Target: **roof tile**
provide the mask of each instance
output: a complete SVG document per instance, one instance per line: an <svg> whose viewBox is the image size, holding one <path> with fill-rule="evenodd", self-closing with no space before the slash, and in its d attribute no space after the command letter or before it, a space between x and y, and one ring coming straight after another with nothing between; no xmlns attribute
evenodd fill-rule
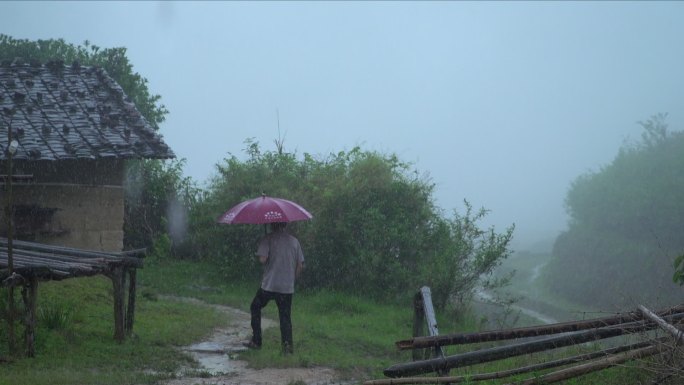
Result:
<svg viewBox="0 0 684 385"><path fill-rule="evenodd" d="M143 117L118 84L102 68L82 66L78 62L66 67L63 62L53 61L43 65L33 62L29 64L16 61L11 63L3 62L0 68L0 159L4 159L9 127L13 130L13 137L21 143L13 158L31 160L55 160L81 158L90 159L107 157L126 158L174 158L174 154L161 137Z"/></svg>

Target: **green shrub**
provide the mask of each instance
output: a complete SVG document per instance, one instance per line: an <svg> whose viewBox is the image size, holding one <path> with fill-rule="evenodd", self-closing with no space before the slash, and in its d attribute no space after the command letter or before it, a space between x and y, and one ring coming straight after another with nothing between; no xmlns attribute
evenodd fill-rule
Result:
<svg viewBox="0 0 684 385"><path fill-rule="evenodd" d="M482 279L509 254L508 249L513 227L499 235L493 229L480 229L479 222L487 213L485 209L473 210L466 201L467 211L462 215L456 212L452 218L445 218L433 202L433 185L428 177L413 170L395 156L362 150L358 148L317 159L306 153L301 160L293 153L263 151L255 141L247 140L246 161L232 155L217 166L218 172L206 191L193 206L189 218L189 231L184 248L196 258L207 258L213 261L227 279L258 281L261 267L253 258L258 240L264 233L264 227L256 225L216 225L216 218L235 204L262 194L290 199L299 203L315 215L312 221L291 223L287 229L301 241L306 259L306 268L299 284L303 288L316 289L325 288L385 300L404 300L422 285L431 285L437 307L445 307L452 297L465 298Z"/></svg>

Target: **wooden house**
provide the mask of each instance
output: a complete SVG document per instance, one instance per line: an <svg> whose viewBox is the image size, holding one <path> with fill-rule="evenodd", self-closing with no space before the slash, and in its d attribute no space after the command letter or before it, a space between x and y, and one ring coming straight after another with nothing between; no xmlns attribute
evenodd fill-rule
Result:
<svg viewBox="0 0 684 385"><path fill-rule="evenodd" d="M119 85L101 68L82 66L77 62L65 65L61 60L41 64L16 61L0 63L0 176L0 182L4 183L9 173L7 151L9 134L19 145L12 159L14 223L16 239L83 249L113 252L121 251L123 246L124 192L125 165L127 160L147 158L174 158L173 152L141 114ZM0 236L7 233L5 214L2 209L0 224ZM1 208L6 206L7 192L2 188L0 198Z"/></svg>
<svg viewBox="0 0 684 385"><path fill-rule="evenodd" d="M9 297L14 297L14 289L21 286L25 314L22 318L25 327L26 353L34 357L38 282L104 274L113 281L114 338L120 342L133 330L135 303L136 269L142 267L143 250L123 251L124 187L126 160L148 158L165 159L174 157L173 153L124 93L121 87L101 68L81 66L77 61L69 66L60 61L29 63L16 60L0 62L0 208L0 238L0 258L0 287L8 287ZM13 340L14 301L8 301L8 325L10 346ZM8 212L12 213L13 221L8 221Z"/></svg>

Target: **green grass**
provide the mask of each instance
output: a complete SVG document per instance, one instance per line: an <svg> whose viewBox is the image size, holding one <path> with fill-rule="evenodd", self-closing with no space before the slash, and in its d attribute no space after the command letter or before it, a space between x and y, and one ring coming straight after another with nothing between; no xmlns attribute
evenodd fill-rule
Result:
<svg viewBox="0 0 684 385"><path fill-rule="evenodd" d="M404 308L370 303L338 293L320 292L295 295L293 307L293 327L295 354L291 357L283 357L279 355L280 337L278 328L273 328L266 331L263 349L243 355L256 368L271 366L281 367L322 365L335 368L348 378L367 378L372 375L379 376L381 369L395 362L409 360L409 354L398 352L394 347L394 341L406 338L410 335L412 318L409 307ZM277 320L274 305L270 309L271 317Z"/></svg>
<svg viewBox="0 0 684 385"><path fill-rule="evenodd" d="M410 303L403 307L380 304L343 294L324 291L313 292L299 291L293 297L292 314L295 355L283 357L280 353L280 336L278 327L265 330L263 348L257 351L250 351L241 355L253 368L326 366L336 368L345 378L366 378L380 376L383 368L395 362L409 360L410 353L396 351L394 341L409 337L412 329L412 312ZM146 285L152 285L157 292L164 294L176 294L198 298L213 303L233 306L248 311L251 300L260 282L243 283L227 282L213 273L207 274L207 267L197 263L182 262L171 264L160 264L155 266L155 272L150 275L150 269L146 270L141 280ZM264 316L277 321L277 307L271 302L264 310Z"/></svg>
<svg viewBox="0 0 684 385"><path fill-rule="evenodd" d="M174 375L182 367L192 367L193 363L176 348L199 341L215 327L227 323L225 317L206 306L173 300L167 296L194 297L210 303L234 306L246 311L259 282L229 282L223 279L212 266L198 262L160 262L152 260L139 273L139 289L134 336L120 345L113 341L112 283L104 277L74 279L41 284L39 288L39 306L49 313L48 318L53 320L39 324L35 359L21 358L11 363L0 363L0 385L83 384L151 384ZM340 293L325 291L300 291L295 294L293 302L293 324L295 355L285 356L280 355L280 335L277 327L265 330L263 349L240 354L254 368L275 367L302 367L325 366L337 369L345 379L363 380L384 378L381 370L393 364L410 361L410 352L396 350L394 342L411 337L413 317L411 304L384 304ZM576 385L612 385L632 383L641 374L628 368L616 368L567 382ZM465 369L452 370L452 375L503 370L511 367L524 365L571 353L553 352L513 358ZM439 312L438 325L442 334L476 330L478 326L473 317L460 316ZM446 355L478 349L491 344L448 347ZM6 355L4 324L0 328L0 357ZM270 303L263 316L277 320L276 304ZM529 378L532 374L515 377L519 379ZM483 384L506 383L500 381Z"/></svg>
<svg viewBox="0 0 684 385"><path fill-rule="evenodd" d="M113 339L113 310L111 280L101 277L94 277L39 284L38 308L48 309L55 314L68 313L71 320L47 324L38 323L35 358L20 358L9 364L0 364L0 384L55 384L139 384L152 383L157 379L171 376L180 364L191 364L188 359L173 347L190 343L208 334L214 326L224 321L210 308L138 296L134 335L119 345ZM0 356L7 356L6 326L3 322L1 332ZM21 337L22 327L17 327L17 335ZM145 375L143 371L156 374Z"/></svg>

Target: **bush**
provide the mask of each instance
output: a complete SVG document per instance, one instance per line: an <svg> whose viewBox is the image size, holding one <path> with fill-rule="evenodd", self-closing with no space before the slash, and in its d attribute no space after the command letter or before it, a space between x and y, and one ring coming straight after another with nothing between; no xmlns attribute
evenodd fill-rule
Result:
<svg viewBox="0 0 684 385"><path fill-rule="evenodd" d="M445 307L450 297L466 297L484 276L509 254L507 249L512 233L512 228L499 236L493 229L481 230L477 222L487 214L485 209L475 212L466 201L467 213L445 219L432 201L433 184L395 156L365 151L357 147L348 152L340 152L321 159L305 154L301 160L291 153L262 151L257 142L248 139L245 162L232 155L217 166L218 174L190 212L189 251L194 251L194 258L211 258L228 279L258 279L261 268L254 258L257 241L264 231L260 225L217 225L214 220L238 202L266 194L296 201L313 213L313 221L292 223L288 228L302 243L306 259L306 271L300 283L306 289L328 288L383 299L406 298L424 284L432 285L436 306Z"/></svg>

